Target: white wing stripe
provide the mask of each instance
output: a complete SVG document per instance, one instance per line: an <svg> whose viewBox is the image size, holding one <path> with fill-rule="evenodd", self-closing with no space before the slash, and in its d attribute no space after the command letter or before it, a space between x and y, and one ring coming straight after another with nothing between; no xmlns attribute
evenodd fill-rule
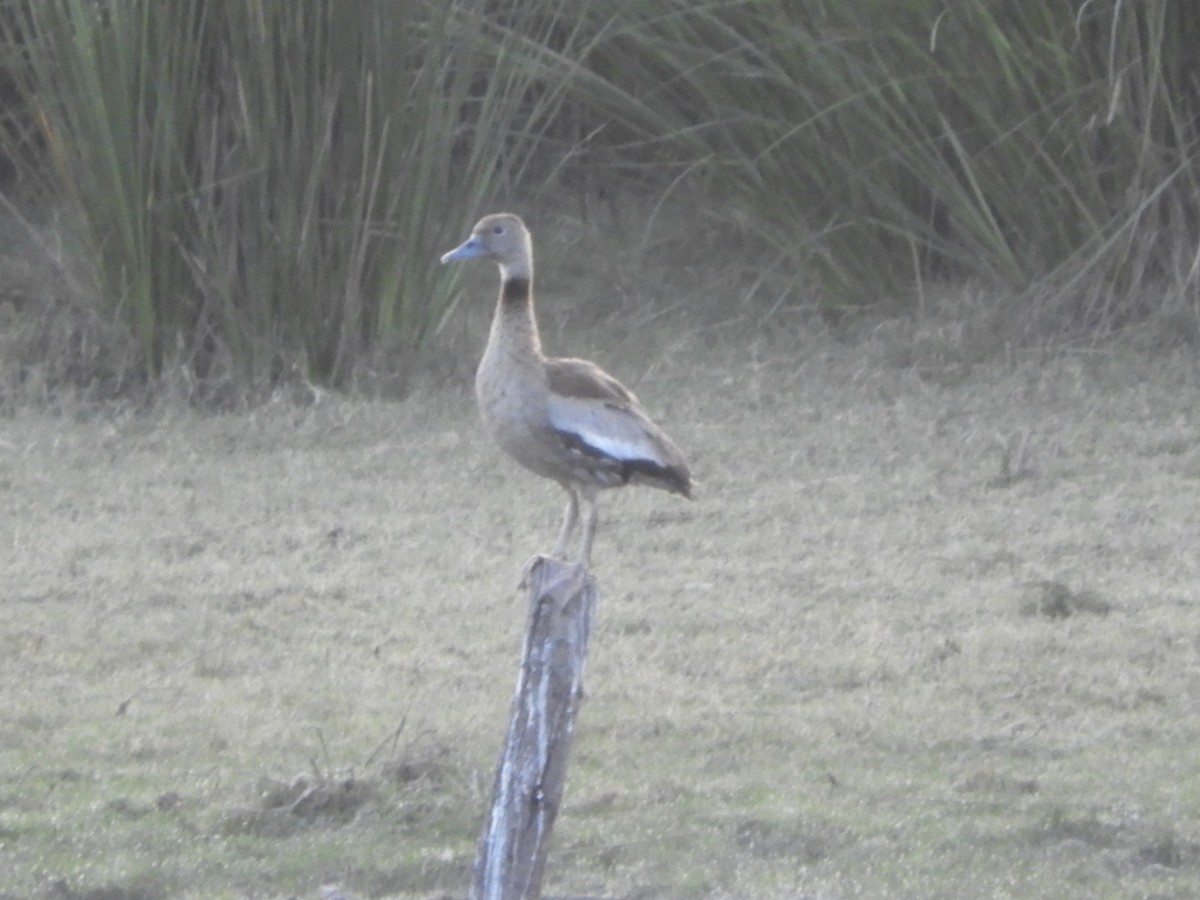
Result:
<svg viewBox="0 0 1200 900"><path fill-rule="evenodd" d="M612 435L589 433L574 427L571 431L582 443L611 458L624 461L642 460L657 461L657 454L653 452L653 448L646 442L631 442Z"/></svg>
<svg viewBox="0 0 1200 900"><path fill-rule="evenodd" d="M587 449L613 460L623 462L644 461L662 464L663 451L641 415L634 408L559 398L553 398L548 410L548 424L557 431L570 435Z"/></svg>

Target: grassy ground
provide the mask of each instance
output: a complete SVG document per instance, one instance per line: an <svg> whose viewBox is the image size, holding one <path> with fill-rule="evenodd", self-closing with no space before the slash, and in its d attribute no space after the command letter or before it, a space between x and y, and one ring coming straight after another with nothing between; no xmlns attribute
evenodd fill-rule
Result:
<svg viewBox="0 0 1200 900"><path fill-rule="evenodd" d="M552 894L616 897L1197 897L1200 884L1200 372L1193 353L1061 352L967 365L922 365L903 337L877 330L844 343L812 322L792 328L777 319L761 331L715 324L676 338L665 330L572 327L569 345L550 327L551 350L592 354L632 384L690 455L702 485L695 503L644 490L605 496L595 557L601 600L579 733L547 880ZM523 561L552 539L562 498L487 445L462 382L389 403L324 397L227 414L16 411L0 421L0 723L0 897L128 900L164 897L321 897L321 885L338 884L358 897L462 896L510 700L526 609L514 587Z"/></svg>

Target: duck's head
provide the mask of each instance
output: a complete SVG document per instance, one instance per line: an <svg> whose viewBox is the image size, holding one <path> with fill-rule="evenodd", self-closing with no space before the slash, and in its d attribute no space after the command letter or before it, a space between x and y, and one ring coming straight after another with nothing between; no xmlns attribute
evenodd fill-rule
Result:
<svg viewBox="0 0 1200 900"><path fill-rule="evenodd" d="M508 213L499 213L486 216L475 225L469 237L463 244L440 257L443 263L482 258L490 259L498 263L505 277L530 277L532 265L531 239L528 229L518 216Z"/></svg>

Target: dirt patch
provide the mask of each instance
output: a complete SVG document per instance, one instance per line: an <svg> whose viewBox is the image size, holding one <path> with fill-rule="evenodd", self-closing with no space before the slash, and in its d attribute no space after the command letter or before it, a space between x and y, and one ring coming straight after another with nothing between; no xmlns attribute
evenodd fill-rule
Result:
<svg viewBox="0 0 1200 900"><path fill-rule="evenodd" d="M734 841L739 848L757 857L772 858L786 858L800 865L810 865L827 858L849 842L850 838L844 829L824 823L800 822L776 822L758 819L747 819L737 824L734 831Z"/></svg>
<svg viewBox="0 0 1200 900"><path fill-rule="evenodd" d="M301 776L288 781L264 778L258 784L259 801L258 806L229 811L222 818L217 830L223 834L251 834L261 836L284 837L300 829L316 826L337 827L350 822L361 807L371 799L372 789L368 783L354 778L327 781Z"/></svg>
<svg viewBox="0 0 1200 900"><path fill-rule="evenodd" d="M1024 585L1019 607L1020 614L1027 616L1037 616L1053 619L1062 619L1081 614L1106 615L1113 610L1113 605L1094 591L1073 589L1059 581L1044 579Z"/></svg>

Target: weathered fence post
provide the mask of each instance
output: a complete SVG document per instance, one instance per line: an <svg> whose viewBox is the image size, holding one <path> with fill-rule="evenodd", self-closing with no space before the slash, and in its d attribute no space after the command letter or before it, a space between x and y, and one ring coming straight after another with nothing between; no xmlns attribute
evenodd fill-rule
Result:
<svg viewBox="0 0 1200 900"><path fill-rule="evenodd" d="M540 896L547 845L562 796L575 721L582 696L582 679L592 619L598 596L595 580L580 567L546 559L535 564L529 574L530 610L520 670L506 739L497 770L491 809L483 828L474 868L470 900L534 900Z"/></svg>

